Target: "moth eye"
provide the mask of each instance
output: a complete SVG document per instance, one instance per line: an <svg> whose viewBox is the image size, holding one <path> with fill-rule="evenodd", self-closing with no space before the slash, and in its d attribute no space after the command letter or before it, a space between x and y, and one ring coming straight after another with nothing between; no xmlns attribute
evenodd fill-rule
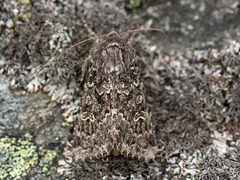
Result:
<svg viewBox="0 0 240 180"><path fill-rule="evenodd" d="M137 122L141 120L143 120L143 122L146 118L147 120L148 114L148 113L144 111L140 111L142 112L137 112L134 117L134 121Z"/></svg>
<svg viewBox="0 0 240 180"><path fill-rule="evenodd" d="M136 104L140 105L143 101L143 99L142 95L138 95L136 98Z"/></svg>
<svg viewBox="0 0 240 180"><path fill-rule="evenodd" d="M84 112L80 115L80 119L83 121L88 121L86 120L93 122L95 121L95 117L94 117L93 113L88 112Z"/></svg>

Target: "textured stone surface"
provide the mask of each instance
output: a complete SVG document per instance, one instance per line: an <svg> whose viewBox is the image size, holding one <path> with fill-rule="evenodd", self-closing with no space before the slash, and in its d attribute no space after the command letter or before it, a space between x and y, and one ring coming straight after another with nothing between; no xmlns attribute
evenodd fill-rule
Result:
<svg viewBox="0 0 240 180"><path fill-rule="evenodd" d="M23 137L27 133L33 136L33 140L39 149L40 157L49 156L49 150L56 150L61 157L61 148L67 144L68 129L61 128L63 122L60 116L53 116L60 111L56 103L41 100L41 93L32 95L25 92L26 88L33 93L42 88L50 95L52 100L59 102L68 122L74 121L82 97L75 92L80 86L81 69L79 67L88 56L93 45L91 40L72 49L57 59L59 54L75 43L91 36L82 25L79 14L83 13L87 23L98 35L107 34L114 30L120 33L130 29L136 28L138 23L143 27L153 26L165 30L170 42L166 44L161 35L151 32L147 35L148 39L142 34L136 36L133 44L139 64L141 76L144 80L146 95L155 129L159 151L155 160L148 163L140 162L120 156L116 157L109 156L89 163L75 163L72 158L72 153L69 148L65 148L65 157L60 163L59 172L70 178L94 177L103 178L129 178L176 179L183 178L190 179L194 177L205 179L218 177L231 179L238 178L239 166L239 115L239 40L239 3L233 0L229 1L206 1L182 0L180 1L144 1L140 8L124 11L124 2L116 4L104 1L101 5L93 1L84 2L80 1L4 1L0 2L1 16L0 72L9 77L11 86L21 88L13 90L29 104L28 99L35 96L35 102L22 108L23 101L5 93L6 86L1 86L0 103L1 113L1 135L11 135ZM47 175L43 173L46 168L31 172L31 179L47 177L59 178L56 173L57 163L50 163L50 170ZM20 113L23 109L26 118ZM7 81L1 81L5 85Z"/></svg>

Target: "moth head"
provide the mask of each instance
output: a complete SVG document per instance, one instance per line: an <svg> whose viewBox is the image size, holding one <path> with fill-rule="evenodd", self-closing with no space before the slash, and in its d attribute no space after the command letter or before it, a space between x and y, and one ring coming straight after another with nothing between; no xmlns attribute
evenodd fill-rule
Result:
<svg viewBox="0 0 240 180"><path fill-rule="evenodd" d="M114 31L108 34L106 39L121 39L117 32Z"/></svg>
<svg viewBox="0 0 240 180"><path fill-rule="evenodd" d="M115 32L111 32L106 38L106 39L97 46L92 52L93 61L95 62L95 67L97 71L106 74L112 73L114 72L119 73L123 73L129 70L132 65L134 61L135 50L129 45L121 39L119 35Z"/></svg>

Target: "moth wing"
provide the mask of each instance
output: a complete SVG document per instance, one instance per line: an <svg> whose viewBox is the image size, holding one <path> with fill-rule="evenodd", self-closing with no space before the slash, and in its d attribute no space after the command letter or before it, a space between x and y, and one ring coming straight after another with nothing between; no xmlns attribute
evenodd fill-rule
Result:
<svg viewBox="0 0 240 180"><path fill-rule="evenodd" d="M103 127L105 126L100 122L101 123L94 123L90 120L83 120L79 118L75 127L74 133L73 146L73 153L76 161L83 161L95 159L99 159L100 157L104 157L110 155L111 152L114 147L113 146L112 142L109 138L109 136L106 131L103 130L107 127Z"/></svg>

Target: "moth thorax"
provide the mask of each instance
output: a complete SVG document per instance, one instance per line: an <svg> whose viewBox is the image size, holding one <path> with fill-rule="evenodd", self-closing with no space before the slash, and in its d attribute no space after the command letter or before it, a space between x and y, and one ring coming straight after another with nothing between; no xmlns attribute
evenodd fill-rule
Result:
<svg viewBox="0 0 240 180"><path fill-rule="evenodd" d="M124 72L126 69L126 64L124 63L123 50L116 45L113 45L102 51L102 69L104 72L105 73L120 72Z"/></svg>

